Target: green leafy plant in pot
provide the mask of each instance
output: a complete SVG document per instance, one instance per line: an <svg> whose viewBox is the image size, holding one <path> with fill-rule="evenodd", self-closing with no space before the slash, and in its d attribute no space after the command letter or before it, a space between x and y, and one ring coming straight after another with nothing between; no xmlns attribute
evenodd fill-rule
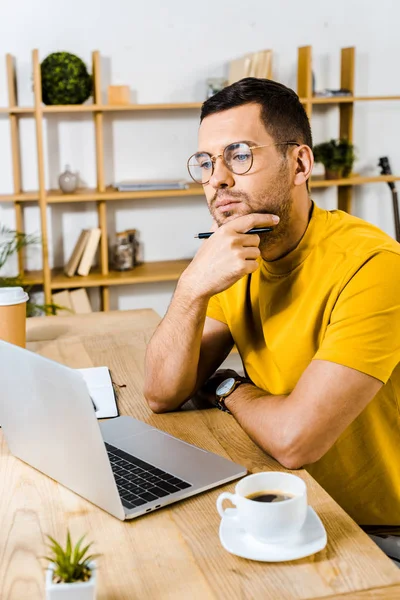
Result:
<svg viewBox="0 0 400 600"><path fill-rule="evenodd" d="M28 234L16 231L0 224L0 269L1 271L7 262L14 254L19 252L25 248L39 243L40 238L34 234ZM43 314L50 315L55 314L57 309L63 308L53 303L47 304L39 304L30 298L26 306L26 311L27 317L36 316ZM14 276L0 275L0 287L21 287L29 294L33 287L25 284L22 276L19 274Z"/></svg>
<svg viewBox="0 0 400 600"><path fill-rule="evenodd" d="M314 157L316 163L322 163L325 168L325 175L326 179L337 179L349 177L351 173L355 158L355 146L345 139L338 139L340 140L331 139L330 141L315 145L313 149Z"/></svg>
<svg viewBox="0 0 400 600"><path fill-rule="evenodd" d="M89 554L89 550L92 545L92 542L82 547L82 543L85 537L83 535L75 545L72 544L71 538L69 530L67 530L66 544L64 549L53 537L46 535L50 542L48 545L50 551L48 556L41 557L50 561L46 575L46 596L47 600L69 599L73 600L77 598L81 600L94 600L96 592L96 564L94 560L100 554Z"/></svg>
<svg viewBox="0 0 400 600"><path fill-rule="evenodd" d="M43 102L47 105L72 104L81 104L91 96L93 86L92 77L88 72L85 64L78 56L65 52L57 52L51 54L45 58L41 64L42 94Z"/></svg>

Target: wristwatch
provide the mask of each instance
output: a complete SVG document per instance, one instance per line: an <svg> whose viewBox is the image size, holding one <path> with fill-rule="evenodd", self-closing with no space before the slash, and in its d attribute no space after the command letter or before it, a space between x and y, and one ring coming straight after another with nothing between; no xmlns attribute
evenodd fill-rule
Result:
<svg viewBox="0 0 400 600"><path fill-rule="evenodd" d="M244 377L238 376L228 378L224 380L220 383L216 389L216 407L225 412L231 414L229 410L225 404L225 398L231 394L241 383L246 382L250 382L250 380Z"/></svg>

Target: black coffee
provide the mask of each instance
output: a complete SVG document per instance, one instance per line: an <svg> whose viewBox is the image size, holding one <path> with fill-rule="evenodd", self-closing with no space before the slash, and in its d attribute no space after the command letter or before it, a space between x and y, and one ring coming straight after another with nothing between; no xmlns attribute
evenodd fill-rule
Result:
<svg viewBox="0 0 400 600"><path fill-rule="evenodd" d="M248 499L258 502L272 503L273 502L280 502L291 499L295 496L289 493L284 493L280 491L258 491L245 497Z"/></svg>

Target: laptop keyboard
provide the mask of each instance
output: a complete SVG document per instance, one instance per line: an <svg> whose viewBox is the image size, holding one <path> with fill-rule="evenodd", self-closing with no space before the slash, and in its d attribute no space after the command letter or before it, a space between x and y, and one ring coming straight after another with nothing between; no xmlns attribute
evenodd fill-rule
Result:
<svg viewBox="0 0 400 600"><path fill-rule="evenodd" d="M191 487L191 484L174 476L119 449L106 442L105 444L118 490L124 506L129 509L135 508L157 499L162 498L184 489Z"/></svg>

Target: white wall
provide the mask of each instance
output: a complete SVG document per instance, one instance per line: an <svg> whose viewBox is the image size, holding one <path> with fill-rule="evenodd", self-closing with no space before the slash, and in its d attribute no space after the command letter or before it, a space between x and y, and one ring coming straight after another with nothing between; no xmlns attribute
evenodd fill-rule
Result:
<svg viewBox="0 0 400 600"><path fill-rule="evenodd" d="M39 47L41 60L52 51L65 50L78 54L90 66L92 49L99 49L103 57L103 93L108 83L129 84L138 103L204 101L206 77L227 75L228 61L247 52L271 47L274 52L274 78L296 88L297 46L312 44L317 88L339 87L340 48L354 45L356 49L356 95L381 95L400 94L400 72L397 66L400 53L400 5L386 0L377 3L370 0L324 2L320 0L286 1L268 0L226 1L204 0L198 3L179 0L141 2L132 0L69 0L67 4L51 0L3 0L0 12L0 106L7 105L5 63L1 58L9 51L17 58L20 105L32 105L31 50ZM109 180L136 177L186 177L186 159L196 148L198 114L194 111L106 116L107 166ZM193 237L194 233L208 228L210 219L203 198L183 198L108 204L110 233L121 228L138 228L143 242L145 261L193 257L198 243ZM94 132L91 116L53 116L45 118L46 180L48 186L56 188L58 175L69 162L88 186L95 186ZM357 172L378 175L377 161L380 156L389 155L394 173L400 173L399 139L400 127L400 102L357 103L355 110L355 142L358 149ZM61 205L50 209L52 263L60 265L69 254L81 227L96 225L96 215L92 204L82 205ZM390 191L385 183L356 188L353 212L394 235ZM111 292L112 308L154 307L160 314L164 313L175 285L164 283L115 288ZM32 119L21 119L24 189L37 189L34 126ZM316 107L312 122L315 143L338 135L338 110L333 107ZM0 118L0 193L12 192L12 179L8 119ZM326 208L336 208L336 189L312 191L315 202ZM39 231L38 209L30 206L26 211L27 229ZM0 222L14 226L13 207L3 203L0 207ZM28 267L40 267L40 252L31 250Z"/></svg>

